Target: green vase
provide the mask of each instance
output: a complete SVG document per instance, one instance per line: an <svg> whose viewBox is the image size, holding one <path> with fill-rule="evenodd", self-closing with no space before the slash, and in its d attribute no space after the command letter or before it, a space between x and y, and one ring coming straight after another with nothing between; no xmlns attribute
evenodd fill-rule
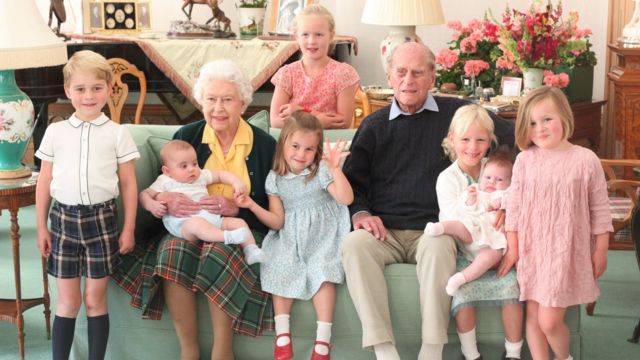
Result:
<svg viewBox="0 0 640 360"><path fill-rule="evenodd" d="M569 75L570 82L567 88L565 88L565 93L570 102L591 101L592 97L593 85L594 70L593 66L578 66L571 69L561 69Z"/></svg>
<svg viewBox="0 0 640 360"><path fill-rule="evenodd" d="M21 160L33 130L34 121L34 109L32 103L25 93L20 90L16 84L13 70L2 70L0 73L0 178L8 178L18 171L24 169Z"/></svg>

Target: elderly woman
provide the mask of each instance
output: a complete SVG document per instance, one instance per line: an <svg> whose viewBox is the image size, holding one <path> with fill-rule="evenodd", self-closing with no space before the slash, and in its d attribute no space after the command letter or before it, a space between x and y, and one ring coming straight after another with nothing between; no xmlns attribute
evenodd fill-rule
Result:
<svg viewBox="0 0 640 360"><path fill-rule="evenodd" d="M138 264L125 264L126 272L115 278L122 285L128 281L134 291L134 305L145 306L143 316L158 318L162 308L162 293L172 318L181 348L181 359L196 359L200 358L197 333L196 295L200 293L207 297L214 335L211 359L233 359L232 340L233 332L255 336L266 330L273 330L272 310L268 294L261 291L256 265L250 267L246 264L240 248L219 243L195 243L166 236L135 259ZM250 196L263 207L269 207L264 183L272 164L276 141L263 131L245 122L241 115L252 100L252 89L248 79L236 64L227 60L219 60L203 65L194 88L194 97L201 104L205 119L183 126L174 134L174 138L188 141L196 150L200 167L212 170L226 170L232 172L245 182ZM249 210L237 208L233 200L233 188L224 184L214 184L208 187L210 195L196 203L184 195L177 193L160 193L156 199L166 202L169 214L185 217L202 209L225 216L236 216L245 220L259 243L268 230ZM142 292L141 288L151 288L150 292ZM149 204L142 203L146 209Z"/></svg>

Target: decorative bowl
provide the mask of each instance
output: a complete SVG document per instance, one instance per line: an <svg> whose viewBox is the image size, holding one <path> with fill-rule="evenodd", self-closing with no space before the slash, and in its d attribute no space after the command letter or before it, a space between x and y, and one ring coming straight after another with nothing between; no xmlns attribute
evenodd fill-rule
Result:
<svg viewBox="0 0 640 360"><path fill-rule="evenodd" d="M390 97L394 95L393 89L389 88L376 88L374 89L370 89L366 90L367 95L372 99L381 100L385 100Z"/></svg>

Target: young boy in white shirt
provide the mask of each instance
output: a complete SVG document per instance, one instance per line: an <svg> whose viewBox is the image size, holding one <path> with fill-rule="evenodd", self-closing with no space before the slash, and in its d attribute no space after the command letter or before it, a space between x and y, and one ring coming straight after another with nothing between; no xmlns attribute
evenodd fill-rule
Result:
<svg viewBox="0 0 640 360"><path fill-rule="evenodd" d="M118 255L130 252L134 246L134 226L137 207L137 188L134 163L139 154L131 136L126 128L110 120L102 111L112 90L112 70L104 57L92 51L79 51L73 55L63 69L65 92L76 112L68 119L49 125L35 155L42 160L36 191L36 214L39 251L48 259L48 273L55 277L58 299L52 334L52 359L68 359L74 335L76 317L84 299L88 322L88 359L104 359L109 331L109 321L106 296L108 280L120 260ZM120 193L124 210L124 224L119 234L115 199ZM81 276L86 276L84 294L81 293ZM50 216L50 230L46 225Z"/></svg>

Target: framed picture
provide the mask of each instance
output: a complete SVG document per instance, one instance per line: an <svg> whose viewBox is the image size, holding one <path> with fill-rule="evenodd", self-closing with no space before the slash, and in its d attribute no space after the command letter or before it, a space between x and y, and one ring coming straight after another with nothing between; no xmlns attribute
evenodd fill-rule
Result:
<svg viewBox="0 0 640 360"><path fill-rule="evenodd" d="M104 23L104 16L103 12L102 3L98 2L89 3L89 8L90 18L89 23L90 25L90 29L99 30L103 29Z"/></svg>
<svg viewBox="0 0 640 360"><path fill-rule="evenodd" d="M501 91L502 95L507 96L520 96L522 87L522 83L523 79L518 77L508 77L504 76L506 77L502 77L501 84Z"/></svg>
<svg viewBox="0 0 640 360"><path fill-rule="evenodd" d="M291 26L296 15L306 6L315 2L315 0L271 0L271 8L269 33L273 35L292 35L293 33Z"/></svg>
<svg viewBox="0 0 640 360"><path fill-rule="evenodd" d="M138 29L143 30L147 30L151 29L151 2L138 2Z"/></svg>
<svg viewBox="0 0 640 360"><path fill-rule="evenodd" d="M109 32L126 32L137 31L138 29L136 6L137 0L121 1L104 0L102 3L102 13L104 17L104 31Z"/></svg>

